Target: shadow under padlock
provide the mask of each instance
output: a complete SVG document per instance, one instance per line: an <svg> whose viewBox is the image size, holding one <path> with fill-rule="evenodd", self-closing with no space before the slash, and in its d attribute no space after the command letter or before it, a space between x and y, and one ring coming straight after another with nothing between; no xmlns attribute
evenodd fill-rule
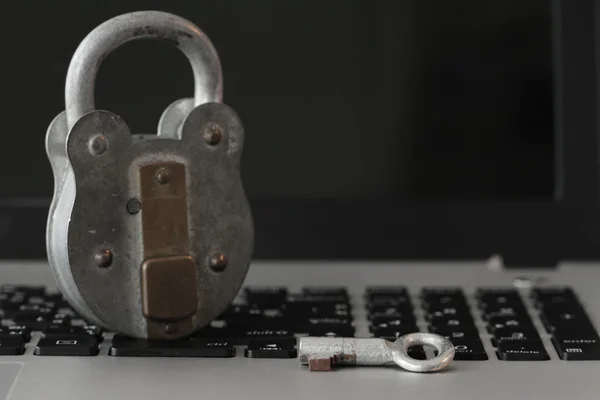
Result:
<svg viewBox="0 0 600 400"><path fill-rule="evenodd" d="M134 337L151 339L184 337L206 325L221 313L235 297L245 278L253 251L254 231L251 213L240 176L240 161L244 139L243 125L235 112L221 102L223 82L219 58L212 44L203 32L189 21L168 13L148 11L121 15L101 24L84 39L74 54L68 71L65 92L65 110L56 117L48 129L46 140L47 153L53 169L55 188L47 225L47 249L49 262L62 293L77 312L90 321L105 328ZM195 83L194 98L177 100L166 109L159 122L158 134L154 140L138 140L120 117L108 111L96 110L94 104L94 81L102 60L117 47L129 41L144 38L155 38L171 41L188 57L193 70Z"/></svg>

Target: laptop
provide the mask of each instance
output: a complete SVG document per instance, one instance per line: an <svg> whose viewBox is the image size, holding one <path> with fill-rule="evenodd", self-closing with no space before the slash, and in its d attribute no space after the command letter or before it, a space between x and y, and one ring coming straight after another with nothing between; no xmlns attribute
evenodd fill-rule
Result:
<svg viewBox="0 0 600 400"><path fill-rule="evenodd" d="M6 15L28 15L28 28L19 30L21 39L2 43L15 62L3 63L4 125L8 138L0 162L4 186L0 194L0 398L11 400L137 398L148 400L214 398L274 399L399 397L426 399L596 399L600 388L600 296L597 289L600 272L596 121L595 8L594 1L462 1L447 3L428 1L383 2L342 1L290 3L205 1L162 4L137 1L85 4L73 1L36 5L36 13L15 2ZM153 8L171 12L192 20L208 34L221 56L225 80L225 101L239 113L248 133L241 171L256 224L256 252L243 288L231 306L217 319L187 340L149 343L102 330L77 315L57 290L45 257L45 225L52 192L52 174L43 149L44 132L51 119L64 108L63 81L71 55L81 39L99 23L123 12ZM191 95L191 74L183 56L167 45L141 42L123 46L104 62L97 83L97 104L122 116L135 132L153 132L161 112L172 100ZM410 373L392 365L381 367L335 367L330 371L310 371L298 361L298 340L301 336L394 338L415 331L440 333L455 344L456 357L447 369L435 374ZM1 25L5 38L23 22L15 18ZM431 348L411 348L414 359L433 357Z"/></svg>

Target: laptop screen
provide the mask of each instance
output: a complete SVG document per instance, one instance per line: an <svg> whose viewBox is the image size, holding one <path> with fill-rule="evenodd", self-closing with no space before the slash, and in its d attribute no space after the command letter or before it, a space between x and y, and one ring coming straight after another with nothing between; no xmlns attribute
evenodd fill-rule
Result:
<svg viewBox="0 0 600 400"><path fill-rule="evenodd" d="M553 90L551 26L549 1L414 1L386 2L334 0L325 2L217 1L192 2L173 10L198 24L212 39L222 59L225 82L225 102L233 107L244 121L247 137L243 168L244 181L250 197L335 198L396 197L441 200L452 198L477 199L509 199L553 196ZM14 145L4 147L0 166L7 174L2 197L51 198L52 180L41 139L52 117L64 109L63 86L68 63L79 40L105 18L124 11L120 1L84 4L72 1L52 5L52 9L32 16L36 30L36 51L19 40L8 44L18 62L4 66L3 97L12 101L5 103L6 132L13 132ZM192 75L186 59L178 51L160 42L135 43L122 47L105 61L97 81L97 106L120 114L135 132L154 133L162 110L175 99L192 95ZM147 2L128 1L127 8L148 8ZM25 168L13 169L16 160L27 159Z"/></svg>
<svg viewBox="0 0 600 400"><path fill-rule="evenodd" d="M5 41L5 51L13 62L2 63L4 129L12 144L3 147L0 162L4 182L0 204L50 204L53 180L42 140L50 120L64 108L64 84L69 61L77 45L95 26L116 15L139 9L159 9L181 15L198 25L210 37L221 58L225 81L224 101L239 114L245 126L246 136L242 167L244 184L260 225L262 208L278 202L369 203L370 208L379 201L386 204L466 202L470 203L552 201L557 192L556 104L557 98L553 16L550 0L363 1L355 0L305 1L301 2L208 0L200 2L170 2L168 6L148 1L132 0L100 2L67 1L40 4L37 13L27 13L33 29L24 31L22 40ZM105 60L96 81L96 106L122 115L134 133L154 133L162 111L174 100L193 95L192 72L185 57L166 42L142 41L125 44ZM22 22L5 17L0 29L6 35ZM13 2L14 13L25 12L28 4Z"/></svg>

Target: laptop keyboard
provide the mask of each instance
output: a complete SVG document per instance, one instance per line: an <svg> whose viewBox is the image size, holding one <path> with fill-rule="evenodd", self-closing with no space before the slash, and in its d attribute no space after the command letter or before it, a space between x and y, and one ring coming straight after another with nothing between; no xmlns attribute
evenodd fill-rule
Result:
<svg viewBox="0 0 600 400"><path fill-rule="evenodd" d="M356 335L357 318L366 318L369 335L392 340L404 334L419 331L435 332L451 340L456 348L455 360L483 362L493 357L503 361L544 361L551 358L540 335L549 336L561 360L600 360L600 337L573 290L567 287L550 287L533 289L529 299L513 288L479 288L471 299L458 287L426 287L414 298L404 286L367 287L357 306L345 287L305 287L298 293L289 293L286 287L245 288L242 293L243 302L233 304L216 320L190 337L179 340L141 340L106 332L81 318L58 293L49 293L43 286L25 286L5 285L0 288L0 355L22 355L27 344L35 347L35 356L98 356L101 342L111 343L106 354L117 357L234 357L237 347L243 346L244 356L250 358L297 358L296 342L298 336L352 337ZM409 352L414 358L423 359L428 356L422 347L413 347ZM528 309L535 311L546 332L539 332ZM495 354L486 351L485 340L495 348ZM41 334L32 336L37 330Z"/></svg>

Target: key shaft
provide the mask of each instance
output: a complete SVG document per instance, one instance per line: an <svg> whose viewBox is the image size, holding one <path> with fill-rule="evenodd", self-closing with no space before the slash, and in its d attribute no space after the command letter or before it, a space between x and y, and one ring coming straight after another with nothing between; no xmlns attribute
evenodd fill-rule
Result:
<svg viewBox="0 0 600 400"><path fill-rule="evenodd" d="M331 364L336 365L382 365L394 363L393 356L393 349L388 345L393 343L383 339L375 338L340 338L318 337L307 337L300 340L299 349L300 362L304 365L310 365L310 360L331 359Z"/></svg>

